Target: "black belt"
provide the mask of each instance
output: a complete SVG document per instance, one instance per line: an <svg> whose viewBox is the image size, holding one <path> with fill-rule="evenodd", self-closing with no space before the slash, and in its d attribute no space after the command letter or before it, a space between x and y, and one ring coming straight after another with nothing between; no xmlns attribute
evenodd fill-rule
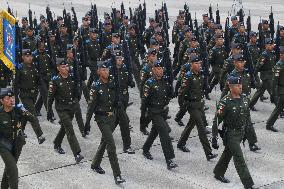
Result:
<svg viewBox="0 0 284 189"><path fill-rule="evenodd" d="M114 115L114 113L112 112L98 111L95 112L96 115L105 116L109 117L110 116Z"/></svg>

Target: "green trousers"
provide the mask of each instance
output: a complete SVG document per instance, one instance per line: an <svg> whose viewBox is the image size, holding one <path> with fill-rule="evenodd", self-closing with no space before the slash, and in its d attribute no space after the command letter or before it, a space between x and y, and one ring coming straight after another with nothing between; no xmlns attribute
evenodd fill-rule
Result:
<svg viewBox="0 0 284 189"><path fill-rule="evenodd" d="M279 115L283 109L284 107L284 94L283 94L278 97L280 97L278 102L277 102L276 106L270 116L266 124L269 127L273 126L276 121L277 120Z"/></svg>
<svg viewBox="0 0 284 189"><path fill-rule="evenodd" d="M164 156L166 160L169 160L175 158L174 150L173 147L172 142L169 135L169 127L166 121L167 112L166 112L158 114L150 113L149 112L150 116L149 117L153 124L149 135L148 136L146 141L143 146L143 151L149 151L153 143L159 134L159 136L160 140Z"/></svg>
<svg viewBox="0 0 284 189"><path fill-rule="evenodd" d="M116 146L112 134L115 129L116 125L115 124L115 115L107 116L96 115L96 121L99 128L102 134L102 138L99 146L95 156L94 157L92 162L92 166L98 166L102 163L101 162L106 148L113 173L115 177L121 174L121 173L116 152Z"/></svg>
<svg viewBox="0 0 284 189"><path fill-rule="evenodd" d="M31 98L27 97L23 97L22 96L21 101L26 109L27 110L33 115L34 115L36 120L33 122L31 122L32 127L37 137L40 137L43 133L39 123L38 119L35 115L36 111L35 113L35 108L34 104L35 102L35 98L29 97ZM24 120L22 125L23 129L24 131L25 129L25 125L26 127L27 120Z"/></svg>
<svg viewBox="0 0 284 189"><path fill-rule="evenodd" d="M197 108L192 108L194 107L190 105L188 112L189 112L190 116L189 122L182 133L177 145L180 146L185 146L191 132L195 125L197 126L199 139L202 145L206 156L213 152L212 151L211 147L206 135L204 123L204 106L201 106Z"/></svg>
<svg viewBox="0 0 284 189"><path fill-rule="evenodd" d="M250 107L253 107L257 102L259 98L263 95L266 90L267 90L271 97L272 93L272 79L270 80L263 80L259 88L258 90L257 88L257 90L251 99L250 103Z"/></svg>
<svg viewBox="0 0 284 189"><path fill-rule="evenodd" d="M54 146L57 147L61 146L61 144L65 135L66 134L68 142L73 153L75 155L81 152L81 150L77 139L73 128L72 121L74 117L74 110L57 110L58 115L60 120L60 123L61 127L54 141Z"/></svg>
<svg viewBox="0 0 284 189"><path fill-rule="evenodd" d="M17 161L16 159L10 151L4 147L0 145L0 154L5 164L5 166L1 184L1 189L9 189L7 188L14 189L18 189L18 174Z"/></svg>
<svg viewBox="0 0 284 189"><path fill-rule="evenodd" d="M216 176L224 176L225 173L228 167L230 161L233 156L234 165L241 180L241 181L245 188L253 186L254 184L253 180L247 167L246 163L244 159L242 150L240 146L240 144L242 140L244 135L244 131L227 131L226 136L225 134L226 140L225 148L218 162L213 171Z"/></svg>

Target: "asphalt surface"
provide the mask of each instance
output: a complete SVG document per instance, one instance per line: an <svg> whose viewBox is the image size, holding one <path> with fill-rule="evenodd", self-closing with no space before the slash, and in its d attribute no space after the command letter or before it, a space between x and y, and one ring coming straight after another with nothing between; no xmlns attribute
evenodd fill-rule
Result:
<svg viewBox="0 0 284 189"><path fill-rule="evenodd" d="M90 169L91 161L96 151L100 141L101 135L96 123L92 121L91 134L86 138L82 138L78 129L75 118L73 122L76 134L82 149L82 154L86 157L80 164L76 164L70 148L65 137L62 147L66 150L66 155L60 155L53 151L53 140L59 129L58 116L54 124L46 121L46 111L42 109L42 115L39 119L47 141L41 145L38 145L36 137L29 124L26 130L28 137L18 164L20 179L19 188L28 189L83 189L106 188L180 188L193 189L197 188L216 189L236 189L243 188L232 161L225 176L232 182L226 185L214 180L212 171L218 159L207 161L198 138L196 129L194 129L187 143L190 153L184 153L176 149L177 142L184 127L179 127L173 119L178 109L177 99L173 99L169 104L171 118L168 122L172 129L171 135L174 139L173 143L176 156L175 161L180 166L171 172L167 170L159 139L155 143L151 150L154 160L147 160L143 157L141 148L147 137L139 132L140 100L137 88L130 89L130 101L135 103L127 109L133 129L131 133L132 141L132 146L136 151L135 156L122 153L122 142L119 127L114 133L114 137L117 147L117 151L122 173L127 182L119 186L115 185L106 153L101 165L106 171L105 175L98 175ZM256 103L257 112L252 112L252 118L258 138L258 143L262 150L257 153L250 152L247 143L243 148L245 158L256 186L262 189L284 189L284 183L284 136L283 119L277 120L275 127L279 129L278 133L269 132L265 128L265 123L274 107L270 101ZM29 2L35 14L45 13L45 8L48 3L55 14L61 14L64 6L70 10L71 1L61 1L57 0L47 1L40 1L14 0L8 2L18 17L28 14ZM252 0L244 2L246 14L250 10L252 16L253 28L256 28L260 16L267 18L270 11L270 5L273 5L275 20L283 24L284 20L281 14L284 6L281 0L266 1L262 0ZM202 13L208 12L208 6L211 2L215 13L217 1L193 0L189 2L193 16L196 11L197 19L201 18ZM206 102L210 109L206 111L207 120L211 126L215 108L216 100L219 99L220 93L218 89L211 93L211 100ZM179 10L183 8L184 1L177 0L173 1L167 1L171 23ZM110 11L110 6L119 7L120 1L101 1L96 1L100 16L105 11ZM80 19L89 8L90 1L72 1ZM232 1L222 0L218 2L221 15L221 22L225 22L225 17L231 9ZM155 5L160 6L161 2L147 0L147 16L153 16ZM87 106L86 101L82 97L81 106L84 120ZM131 0L130 6L135 7L140 2L137 0ZM0 160L0 175L3 171L5 165ZM6 3L1 1L0 8L6 8ZM223 146L218 151L214 150L214 153L222 154ZM190 117L186 115L182 120L186 123ZM130 3L125 2L126 10Z"/></svg>

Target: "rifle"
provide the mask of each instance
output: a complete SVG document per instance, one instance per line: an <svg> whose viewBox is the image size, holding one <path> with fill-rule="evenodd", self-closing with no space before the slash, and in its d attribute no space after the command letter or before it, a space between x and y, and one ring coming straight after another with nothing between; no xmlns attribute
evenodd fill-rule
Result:
<svg viewBox="0 0 284 189"><path fill-rule="evenodd" d="M259 36L258 41L258 45L261 50L264 48L264 40L265 40L263 35L262 32L262 27L261 18L260 16L260 21L258 25L258 32Z"/></svg>
<svg viewBox="0 0 284 189"><path fill-rule="evenodd" d="M272 9L272 5L271 7L271 12L269 16L269 21L270 19L269 26L272 40L273 39L274 39L275 30L274 25L274 18Z"/></svg>
<svg viewBox="0 0 284 189"><path fill-rule="evenodd" d="M249 36L251 31L251 19L250 12L249 10L249 15L248 15L246 23L247 27L247 35L248 33L247 38L247 42L251 41L250 40Z"/></svg>
<svg viewBox="0 0 284 189"><path fill-rule="evenodd" d="M129 74L128 75L129 79L128 77L129 81L131 81L132 83L133 79L133 68L131 59L129 51L128 40L127 42L126 35L122 43L122 51L124 56L125 64L127 68Z"/></svg>
<svg viewBox="0 0 284 189"><path fill-rule="evenodd" d="M172 97L174 97L173 80L173 73L171 60L170 55L170 51L168 47L166 47L164 53L163 51L163 55L162 62L165 69L167 82L170 84L171 89L170 93L171 92Z"/></svg>
<svg viewBox="0 0 284 189"><path fill-rule="evenodd" d="M256 82L255 73L257 72L255 72L253 63L251 55L248 49L247 43L245 43L243 47L244 52L243 52L246 59L246 66L249 72L251 80L251 85L254 89L256 86Z"/></svg>
<svg viewBox="0 0 284 189"><path fill-rule="evenodd" d="M220 13L218 8L218 4L217 4L216 17L216 24L220 24Z"/></svg>
<svg viewBox="0 0 284 189"><path fill-rule="evenodd" d="M209 19L212 20L213 20L213 13L211 4L210 3L209 10Z"/></svg>
<svg viewBox="0 0 284 189"><path fill-rule="evenodd" d="M78 29L78 21L76 13L74 7L71 7L71 10L73 14L72 24L73 32L76 32Z"/></svg>
<svg viewBox="0 0 284 189"><path fill-rule="evenodd" d="M73 88L75 98L78 98L80 101L81 93L80 95L81 91L80 89L81 83L81 82L79 70L79 62L78 60L76 48L73 48L72 51L73 51L74 59L74 66L73 70L74 82L74 90Z"/></svg>
<svg viewBox="0 0 284 189"><path fill-rule="evenodd" d="M121 4L121 16L122 18L125 14L125 10L123 2Z"/></svg>
<svg viewBox="0 0 284 189"><path fill-rule="evenodd" d="M29 24L32 28L33 26L33 21L32 16L32 12L30 8L30 3L29 5L29 9L28 13L29 17Z"/></svg>
<svg viewBox="0 0 284 189"><path fill-rule="evenodd" d="M228 53L226 54L229 54L231 49L230 48L230 35L229 26L230 28L229 23L229 17L226 18L225 29L225 34L224 38L225 36L225 41L224 43L226 52Z"/></svg>
<svg viewBox="0 0 284 189"><path fill-rule="evenodd" d="M35 33L35 35L38 35L38 25L36 17L34 17L33 22L34 29ZM34 12L34 14L35 14L35 13Z"/></svg>

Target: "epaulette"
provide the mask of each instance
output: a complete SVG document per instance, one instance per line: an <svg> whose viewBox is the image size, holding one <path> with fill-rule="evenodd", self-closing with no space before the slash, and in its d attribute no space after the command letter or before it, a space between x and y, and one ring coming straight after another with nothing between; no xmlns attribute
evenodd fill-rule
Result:
<svg viewBox="0 0 284 189"><path fill-rule="evenodd" d="M92 87L96 88L100 87L102 83L98 80L96 81L95 81L92 83Z"/></svg>
<svg viewBox="0 0 284 189"><path fill-rule="evenodd" d="M53 76L51 80L54 81L60 78L59 77L58 75L54 76Z"/></svg>
<svg viewBox="0 0 284 189"><path fill-rule="evenodd" d="M16 66L18 70L22 69L23 68L23 64L21 63Z"/></svg>
<svg viewBox="0 0 284 189"><path fill-rule="evenodd" d="M110 45L105 48L107 49L111 49L112 47L112 45Z"/></svg>
<svg viewBox="0 0 284 189"><path fill-rule="evenodd" d="M88 38L85 42L87 43L85 44L88 44L92 41L89 39Z"/></svg>
<svg viewBox="0 0 284 189"><path fill-rule="evenodd" d="M154 84L156 80L155 79L151 77L152 78L150 78L146 81L146 85L150 85Z"/></svg>

